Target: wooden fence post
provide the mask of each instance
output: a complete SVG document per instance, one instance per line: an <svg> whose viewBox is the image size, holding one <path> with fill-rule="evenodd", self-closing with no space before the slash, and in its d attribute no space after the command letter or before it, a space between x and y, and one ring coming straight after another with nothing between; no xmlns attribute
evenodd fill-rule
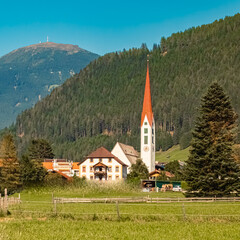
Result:
<svg viewBox="0 0 240 240"><path fill-rule="evenodd" d="M54 203L54 213L57 214L57 200L55 198Z"/></svg>
<svg viewBox="0 0 240 240"><path fill-rule="evenodd" d="M119 208L118 201L116 201L116 208L117 212L118 220L120 220L120 215Z"/></svg>
<svg viewBox="0 0 240 240"><path fill-rule="evenodd" d="M185 222L186 218L186 213L184 203L182 205L182 209L184 220Z"/></svg>
<svg viewBox="0 0 240 240"><path fill-rule="evenodd" d="M5 188L4 193L4 211L7 215L8 207L8 199L7 192L7 188Z"/></svg>
<svg viewBox="0 0 240 240"><path fill-rule="evenodd" d="M0 212L2 209L2 201L1 192L0 195Z"/></svg>

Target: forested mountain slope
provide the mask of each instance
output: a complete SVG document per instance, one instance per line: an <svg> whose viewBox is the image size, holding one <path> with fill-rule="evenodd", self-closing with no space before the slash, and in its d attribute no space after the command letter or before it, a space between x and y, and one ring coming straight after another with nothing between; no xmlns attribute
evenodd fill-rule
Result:
<svg viewBox="0 0 240 240"><path fill-rule="evenodd" d="M66 157L78 160L102 144L109 148L113 146L116 140L131 144L138 150L140 143L140 118L143 99L146 69L146 62L147 54L150 54L150 74L153 109L157 128L157 149L161 148L166 149L172 145L189 138L189 132L193 125L200 99L202 95L206 90L211 82L218 81L230 96L235 110L240 114L239 94L240 82L240 15L238 14L233 17L229 17L211 24L189 29L184 32L174 34L166 39L162 38L160 45L155 45L151 52L143 44L142 48L108 54L93 61L78 74L69 79L61 86L53 90L50 96L37 103L33 109L27 110L18 116L16 126L20 149L23 149L26 143L32 138L45 138L51 141L58 157Z"/></svg>
<svg viewBox="0 0 240 240"><path fill-rule="evenodd" d="M98 55L80 48L76 45L64 44L58 44L50 42L44 42L46 43L35 44L15 50L0 58L0 129L9 125L16 119L17 115L24 110L33 106L38 100L43 98L52 91L52 89L60 85L68 78L78 72L93 60L97 58Z"/></svg>

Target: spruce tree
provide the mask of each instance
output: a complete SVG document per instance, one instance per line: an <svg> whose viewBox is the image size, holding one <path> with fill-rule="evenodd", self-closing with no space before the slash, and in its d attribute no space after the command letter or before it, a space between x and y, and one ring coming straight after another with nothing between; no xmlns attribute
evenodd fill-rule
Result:
<svg viewBox="0 0 240 240"><path fill-rule="evenodd" d="M14 142L13 136L11 134L8 134L4 135L2 140L0 144L0 157L1 161L0 172L0 190L3 194L4 189L7 188L9 193L15 192L21 185L20 176L20 169L19 162L17 156L16 148Z"/></svg>
<svg viewBox="0 0 240 240"><path fill-rule="evenodd" d="M32 140L31 143L28 148L28 154L31 160L32 159L36 159L40 160L47 159L47 158L52 159L54 156L52 148L50 144L47 140L43 139L34 139L36 140Z"/></svg>
<svg viewBox="0 0 240 240"><path fill-rule="evenodd" d="M21 159L21 174L24 185L27 185L38 184L42 182L47 174L47 172L42 163L44 159L52 159L54 156L52 148L50 144L47 140L43 139L35 139L33 140L32 140L28 148L26 155L23 155Z"/></svg>
<svg viewBox="0 0 240 240"><path fill-rule="evenodd" d="M209 88L206 94L201 101L200 114L195 124L195 128L193 132L193 137L191 145L190 155L185 168L185 178L189 186L188 195L194 192L194 195L199 196L226 196L232 193L239 193L240 189L240 169L233 157L233 151L232 149L235 136L234 131L236 128L237 115L234 111L232 107L228 96L226 96L221 86L217 83L213 83Z"/></svg>
<svg viewBox="0 0 240 240"><path fill-rule="evenodd" d="M43 167L41 160L31 159L26 155L23 155L20 162L21 168L21 178L24 186L25 185L29 185L38 184L42 182L47 174L47 170Z"/></svg>

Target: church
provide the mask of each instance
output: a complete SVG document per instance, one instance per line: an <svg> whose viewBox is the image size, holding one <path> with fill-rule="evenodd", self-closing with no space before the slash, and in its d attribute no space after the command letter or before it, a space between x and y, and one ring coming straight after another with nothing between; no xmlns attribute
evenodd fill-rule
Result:
<svg viewBox="0 0 240 240"><path fill-rule="evenodd" d="M141 118L141 158L147 167L148 169L149 173L155 170L155 123L152 109L151 96L150 84L149 69L149 60L147 60L147 68L146 79L143 106Z"/></svg>
<svg viewBox="0 0 240 240"><path fill-rule="evenodd" d="M136 163L136 161L139 157L138 152L131 146L117 142L111 153L106 149L102 147L91 153L85 158L85 160L78 164L79 166L79 177L84 177L90 180L99 180L103 181L112 180L118 180L125 179L130 171L131 165ZM152 109L151 96L150 82L149 71L149 60L147 60L147 67L145 88L143 104L141 119L141 143L140 157L148 168L149 174L155 170L155 124L154 117Z"/></svg>

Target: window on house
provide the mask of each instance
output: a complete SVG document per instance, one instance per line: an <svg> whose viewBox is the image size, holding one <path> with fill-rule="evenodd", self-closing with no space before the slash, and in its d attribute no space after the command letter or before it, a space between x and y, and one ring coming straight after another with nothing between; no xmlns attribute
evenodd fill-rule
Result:
<svg viewBox="0 0 240 240"><path fill-rule="evenodd" d="M93 172L93 167L90 167L90 172Z"/></svg>
<svg viewBox="0 0 240 240"><path fill-rule="evenodd" d="M100 157L99 162L102 162L102 159Z"/></svg>
<svg viewBox="0 0 240 240"><path fill-rule="evenodd" d="M147 125L147 122L145 122L144 125Z"/></svg>
<svg viewBox="0 0 240 240"><path fill-rule="evenodd" d="M93 161L92 157L90 160L91 164Z"/></svg>
<svg viewBox="0 0 240 240"><path fill-rule="evenodd" d="M152 137L152 143L154 143L154 137Z"/></svg>
<svg viewBox="0 0 240 240"><path fill-rule="evenodd" d="M144 128L144 133L147 134L148 133L148 129L146 128Z"/></svg>
<svg viewBox="0 0 240 240"><path fill-rule="evenodd" d="M108 180L112 180L112 176L110 174L108 177Z"/></svg>
<svg viewBox="0 0 240 240"><path fill-rule="evenodd" d="M110 159L109 157L108 162L111 163L112 161L111 157Z"/></svg>
<svg viewBox="0 0 240 240"><path fill-rule="evenodd" d="M119 178L119 175L116 175L116 180L120 179Z"/></svg>
<svg viewBox="0 0 240 240"><path fill-rule="evenodd" d="M144 136L144 144L148 144L148 136Z"/></svg>
<svg viewBox="0 0 240 240"><path fill-rule="evenodd" d="M90 178L92 181L94 179L92 175L91 174Z"/></svg>
<svg viewBox="0 0 240 240"><path fill-rule="evenodd" d="M110 165L108 168L109 173L110 172L112 172L112 167Z"/></svg>
<svg viewBox="0 0 240 240"><path fill-rule="evenodd" d="M86 167L84 165L82 168L82 172L86 172Z"/></svg>
<svg viewBox="0 0 240 240"><path fill-rule="evenodd" d="M119 167L117 166L116 165L115 172L119 172Z"/></svg>
<svg viewBox="0 0 240 240"><path fill-rule="evenodd" d="M152 133L154 136L154 129L152 127Z"/></svg>

